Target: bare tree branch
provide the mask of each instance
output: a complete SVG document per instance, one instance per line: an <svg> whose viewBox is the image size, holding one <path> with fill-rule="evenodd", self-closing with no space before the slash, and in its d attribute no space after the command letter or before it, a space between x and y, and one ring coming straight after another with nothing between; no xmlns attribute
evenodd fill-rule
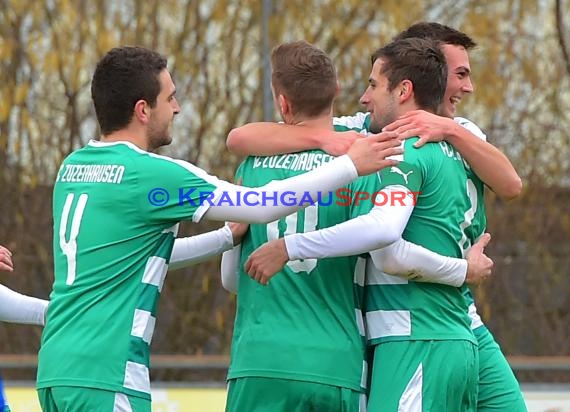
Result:
<svg viewBox="0 0 570 412"><path fill-rule="evenodd" d="M567 45L565 37L566 30L565 29L562 7L563 9L562 0L556 0L555 3L556 29L557 33L557 37L560 48L565 65L566 73L570 76L570 54Z"/></svg>

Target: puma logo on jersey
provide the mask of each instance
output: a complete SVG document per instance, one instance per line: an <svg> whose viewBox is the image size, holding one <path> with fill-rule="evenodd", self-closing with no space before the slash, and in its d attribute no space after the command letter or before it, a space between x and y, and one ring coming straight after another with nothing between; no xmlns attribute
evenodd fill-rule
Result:
<svg viewBox="0 0 570 412"><path fill-rule="evenodd" d="M390 172L395 173L401 175L404 179L406 184L408 184L408 175L412 174L413 172L413 170L411 170L407 173L405 173L395 166L392 166L390 170Z"/></svg>

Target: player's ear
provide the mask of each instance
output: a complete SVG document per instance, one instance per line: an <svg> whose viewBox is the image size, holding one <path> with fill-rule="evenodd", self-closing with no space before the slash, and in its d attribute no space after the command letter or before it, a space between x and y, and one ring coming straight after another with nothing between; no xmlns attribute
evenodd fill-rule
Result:
<svg viewBox="0 0 570 412"><path fill-rule="evenodd" d="M413 97L413 83L409 80L404 80L400 83L399 88L399 93L398 97L399 97L401 103L402 103Z"/></svg>
<svg viewBox="0 0 570 412"><path fill-rule="evenodd" d="M286 115L286 114L290 113L291 109L290 104L285 96L281 94L279 94L277 99L278 103L279 109L282 115Z"/></svg>
<svg viewBox="0 0 570 412"><path fill-rule="evenodd" d="M148 122L149 118L150 108L148 104L149 103L142 99L136 102L134 108L134 117L135 117L140 121L146 124Z"/></svg>

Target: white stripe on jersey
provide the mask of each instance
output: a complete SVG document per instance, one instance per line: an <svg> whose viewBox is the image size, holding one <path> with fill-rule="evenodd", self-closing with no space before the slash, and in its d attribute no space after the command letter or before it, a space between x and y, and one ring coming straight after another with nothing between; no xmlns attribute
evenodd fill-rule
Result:
<svg viewBox="0 0 570 412"><path fill-rule="evenodd" d="M168 266L165 259L160 257L155 256L151 256L147 261L145 269L142 280L143 283L151 284L157 286L158 290L161 292L168 268Z"/></svg>
<svg viewBox="0 0 570 412"><path fill-rule="evenodd" d="M474 303L473 303L469 306L468 310L468 314L471 320L471 329L473 330L479 327L484 325L480 316L478 315L476 307Z"/></svg>
<svg viewBox="0 0 570 412"><path fill-rule="evenodd" d="M400 412L422 412L422 401L423 379L423 368L421 362L416 371L408 383L399 401L398 410Z"/></svg>
<svg viewBox="0 0 570 412"><path fill-rule="evenodd" d="M149 371L146 365L141 364L129 361L127 361L125 371L125 377L123 385L126 388L132 389L138 391L148 393L150 394L150 386Z"/></svg>
<svg viewBox="0 0 570 412"><path fill-rule="evenodd" d="M402 277L395 276L386 274L378 269L371 258L368 258L366 265L366 285L386 285L407 284L409 283L407 279Z"/></svg>
<svg viewBox="0 0 570 412"><path fill-rule="evenodd" d="M367 412L367 399L366 394L362 393L359 397L359 412Z"/></svg>
<svg viewBox="0 0 570 412"><path fill-rule="evenodd" d="M410 311L404 310L397 310L387 311L380 310L374 311L366 312L367 338L368 340L390 336L411 336L411 320Z"/></svg>
<svg viewBox="0 0 570 412"><path fill-rule="evenodd" d="M131 335L141 338L145 342L150 345L152 339L156 321L156 318L152 316L151 312L146 311L137 309L135 311L131 333Z"/></svg>
<svg viewBox="0 0 570 412"><path fill-rule="evenodd" d="M354 271L354 281L353 279L354 284L358 285L362 287L363 287L365 283L366 269L366 259L358 256Z"/></svg>
<svg viewBox="0 0 570 412"><path fill-rule="evenodd" d="M362 310L358 308L355 308L355 313L356 321L360 335L363 337L367 336L365 334L364 320L362 312Z"/></svg>
<svg viewBox="0 0 570 412"><path fill-rule="evenodd" d="M368 362L365 360L363 360L362 370L361 381L361 388L367 388L368 378Z"/></svg>
<svg viewBox="0 0 570 412"><path fill-rule="evenodd" d="M116 393L115 395L115 399L114 403L113 412L133 412L132 408L128 399L127 395L122 393Z"/></svg>

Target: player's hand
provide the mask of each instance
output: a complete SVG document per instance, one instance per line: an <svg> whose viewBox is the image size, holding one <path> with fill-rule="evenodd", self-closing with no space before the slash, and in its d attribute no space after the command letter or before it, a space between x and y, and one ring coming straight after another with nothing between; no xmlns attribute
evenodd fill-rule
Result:
<svg viewBox="0 0 570 412"><path fill-rule="evenodd" d="M245 265L245 270L248 275L255 280L264 285L268 284L269 280L278 272L282 269L289 259L284 239L280 237L280 239L273 240L261 246L250 255Z"/></svg>
<svg viewBox="0 0 570 412"><path fill-rule="evenodd" d="M470 285L477 285L488 279L491 276L494 263L488 256L484 254L484 249L490 241L491 237L490 233L485 233L471 248L467 254L466 259L468 263L468 268L465 282Z"/></svg>
<svg viewBox="0 0 570 412"><path fill-rule="evenodd" d="M246 233L248 231L249 225L248 223L228 222L226 222L226 224L229 228L232 233L233 239L233 245L236 246L241 243L243 237Z"/></svg>
<svg viewBox="0 0 570 412"><path fill-rule="evenodd" d="M352 145L357 139L366 137L354 131L346 131L344 132L333 132L329 134L331 135L325 137L321 142L320 149L333 156L340 156L346 154Z"/></svg>
<svg viewBox="0 0 570 412"><path fill-rule="evenodd" d="M383 132L371 135L363 139L356 139L347 153L351 158L355 165L359 176L367 175L384 168L397 165L399 161L386 159L388 157L401 154L403 153L403 148L396 132Z"/></svg>
<svg viewBox="0 0 570 412"><path fill-rule="evenodd" d="M6 248L0 245L0 271L3 271L12 272L13 270L12 253Z"/></svg>
<svg viewBox="0 0 570 412"><path fill-rule="evenodd" d="M383 131L397 132L401 140L415 136L419 136L419 140L414 145L414 147L420 147L429 142L436 142L445 140L452 130L455 124L453 119L436 115L422 110L415 110L406 113L395 121L383 128Z"/></svg>

